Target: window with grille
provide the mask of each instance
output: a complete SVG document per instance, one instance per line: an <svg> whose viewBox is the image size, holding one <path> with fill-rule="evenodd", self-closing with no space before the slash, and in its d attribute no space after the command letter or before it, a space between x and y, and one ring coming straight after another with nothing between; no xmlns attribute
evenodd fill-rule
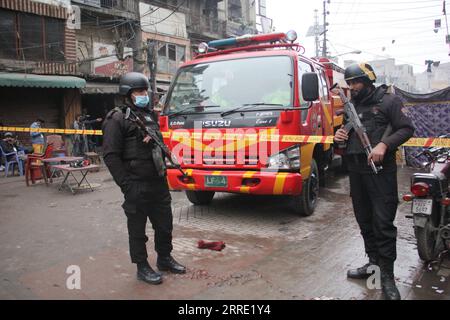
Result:
<svg viewBox="0 0 450 320"><path fill-rule="evenodd" d="M177 69L186 59L186 49L184 46L180 46L175 44L161 42L158 47L157 70L158 72L163 73L175 74Z"/></svg>
<svg viewBox="0 0 450 320"><path fill-rule="evenodd" d="M64 43L65 21L62 19L51 18L23 12L17 12L8 10L0 9L0 58L9 59L15 59L29 61L50 61L61 62L65 60L64 53Z"/></svg>
<svg viewBox="0 0 450 320"><path fill-rule="evenodd" d="M242 7L241 0L229 0L228 4L229 20L231 20L237 22L242 22Z"/></svg>

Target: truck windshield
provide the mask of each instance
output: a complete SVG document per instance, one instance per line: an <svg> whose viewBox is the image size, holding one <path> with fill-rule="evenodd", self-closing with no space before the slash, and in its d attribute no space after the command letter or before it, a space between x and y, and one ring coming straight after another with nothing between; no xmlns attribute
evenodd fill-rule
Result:
<svg viewBox="0 0 450 320"><path fill-rule="evenodd" d="M185 67L180 70L174 82L173 90L169 94L166 105L165 114L182 113L184 109L187 113L210 112L222 112L236 108L240 106L252 104L269 105L292 106L293 100L293 70L291 57L286 56L270 56L264 57L247 58L198 64Z"/></svg>

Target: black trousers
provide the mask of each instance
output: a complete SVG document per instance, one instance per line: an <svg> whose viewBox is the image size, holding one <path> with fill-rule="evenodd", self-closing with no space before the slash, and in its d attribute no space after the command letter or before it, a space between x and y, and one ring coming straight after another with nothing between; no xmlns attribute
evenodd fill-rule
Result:
<svg viewBox="0 0 450 320"><path fill-rule="evenodd" d="M132 263L137 263L146 261L148 256L146 248L146 243L149 239L146 235L146 229L147 219L149 219L154 230L154 246L158 256L169 256L172 250L172 241L173 219L171 207L171 197L166 178L156 178L151 181L135 181L128 185L124 193L125 199L123 206L127 219L130 254Z"/></svg>
<svg viewBox="0 0 450 320"><path fill-rule="evenodd" d="M361 233L364 240L365 250L369 256L392 261L396 261L396 245L397 229L394 223L398 202L397 174L396 171L382 172L376 175L371 173L365 173L349 171L350 183L350 189L355 216L360 228Z"/></svg>

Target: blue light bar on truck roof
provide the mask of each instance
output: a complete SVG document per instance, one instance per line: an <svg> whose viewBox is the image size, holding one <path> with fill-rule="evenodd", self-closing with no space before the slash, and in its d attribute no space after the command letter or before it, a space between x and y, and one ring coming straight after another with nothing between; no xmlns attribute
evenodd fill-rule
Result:
<svg viewBox="0 0 450 320"><path fill-rule="evenodd" d="M237 42L236 38L229 38L227 39L214 40L209 42L208 41L208 46L211 47L216 48L221 47L232 46L236 44L237 44Z"/></svg>
<svg viewBox="0 0 450 320"><path fill-rule="evenodd" d="M286 33L271 33L269 34L247 35L231 38L216 40L211 41L208 43L208 47L217 48L221 48L226 47L233 46L240 43L259 43L279 41L286 40L291 40L286 38Z"/></svg>

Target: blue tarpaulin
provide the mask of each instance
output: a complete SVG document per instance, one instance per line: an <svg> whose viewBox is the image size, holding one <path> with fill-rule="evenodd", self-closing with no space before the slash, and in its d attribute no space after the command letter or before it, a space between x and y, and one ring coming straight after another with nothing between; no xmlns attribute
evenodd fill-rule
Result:
<svg viewBox="0 0 450 320"><path fill-rule="evenodd" d="M415 129L414 137L437 137L450 133L450 86L442 90L426 94L415 94L407 92L395 87L395 94L399 96L403 102L405 107L403 111L413 122ZM407 165L418 167L420 163L426 160L425 158L414 158L422 149L417 147L405 147L406 161Z"/></svg>

